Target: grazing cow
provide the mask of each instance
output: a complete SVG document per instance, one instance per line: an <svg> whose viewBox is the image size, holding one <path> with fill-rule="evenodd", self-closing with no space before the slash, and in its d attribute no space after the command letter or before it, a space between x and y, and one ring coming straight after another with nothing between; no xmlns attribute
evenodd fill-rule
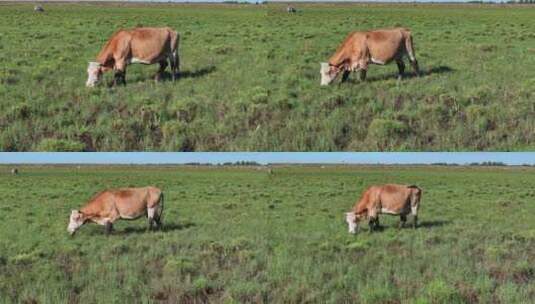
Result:
<svg viewBox="0 0 535 304"><path fill-rule="evenodd" d="M400 222L399 227L402 228L407 220L407 216L410 212L413 217L413 228L417 228L417 215L422 194L422 190L414 185L407 186L405 185L388 184L380 186L371 186L363 193L360 199L354 207L352 211L346 213L346 221L348 225L350 233L356 233L359 228L359 223L362 219L369 218L370 233L374 228L379 226L379 220L378 215L383 214L400 215Z"/></svg>
<svg viewBox="0 0 535 304"><path fill-rule="evenodd" d="M148 219L148 229L156 228L160 228L162 224L162 217L164 198L161 190L154 187L145 187L141 188L127 188L108 190L103 191L94 196L86 205L79 210L72 210L69 224L67 230L72 236L85 222L93 222L106 227L106 231L109 235L113 227L113 223L119 219L136 219L145 215Z"/></svg>
<svg viewBox="0 0 535 304"><path fill-rule="evenodd" d="M131 63L152 64L159 63L160 67L154 79L158 81L168 65L168 60L171 68L173 82L175 80L179 71L180 60L178 51L179 43L179 35L175 31L168 27L162 28L145 28L141 27L128 30L120 30L113 34L98 55L95 62L90 62L87 70L88 74L87 87L93 87L101 80L103 72L114 70L115 73L114 84L126 84L125 75L127 65Z"/></svg>
<svg viewBox="0 0 535 304"><path fill-rule="evenodd" d="M12 168L11 171L12 176L13 175L17 175L18 173L18 169L16 168Z"/></svg>
<svg viewBox="0 0 535 304"><path fill-rule="evenodd" d="M365 81L368 64L386 65L392 61L396 61L399 72L399 79L403 76L405 69L405 65L403 61L404 55L407 55L412 66L415 72L419 74L419 70L418 63L415 57L412 36L410 30L403 28L395 28L391 29L385 29L363 32L354 32L350 33L331 58L328 63L320 63L321 85L328 85L343 71L342 82L346 81L351 71L360 71L360 80Z"/></svg>
<svg viewBox="0 0 535 304"><path fill-rule="evenodd" d="M34 11L37 12L44 12L44 8L40 5L36 5L35 7L34 5Z"/></svg>
<svg viewBox="0 0 535 304"><path fill-rule="evenodd" d="M297 11L294 7L290 6L287 6L287 13L296 13Z"/></svg>

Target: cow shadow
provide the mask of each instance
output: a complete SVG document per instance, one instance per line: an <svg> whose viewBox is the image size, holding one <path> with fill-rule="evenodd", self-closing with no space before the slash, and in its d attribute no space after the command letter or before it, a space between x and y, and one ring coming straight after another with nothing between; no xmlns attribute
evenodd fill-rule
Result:
<svg viewBox="0 0 535 304"><path fill-rule="evenodd" d="M162 229L156 230L148 230L147 226L125 227L124 229L120 229L114 228L110 235L110 236L119 235L142 234L156 232L165 232L178 231L191 228L196 226L196 224L192 222L170 223L164 223ZM106 235L104 228L100 226L96 226L88 233L91 235Z"/></svg>
<svg viewBox="0 0 535 304"><path fill-rule="evenodd" d="M428 229L436 227L440 227L451 224L451 221L441 220L434 220L432 221L419 221L418 224L417 229L423 228ZM400 229L397 223L392 225L386 225L382 223L381 224L381 225L377 227L374 228L373 232L382 232L385 230L390 229L394 229L398 230ZM406 223L402 230L407 229L412 230L413 228L411 219L409 219Z"/></svg>
<svg viewBox="0 0 535 304"><path fill-rule="evenodd" d="M180 71L176 78L176 82L183 78L199 78L207 75L212 73L217 70L215 66L205 67L197 70L191 71ZM130 79L127 73L126 78L127 85L133 83L144 82L152 80L153 81L155 80L155 76L146 78L142 76L132 76ZM158 82L172 82L172 73L167 70L161 73ZM113 75L111 79L104 83L104 86L110 89L116 87L120 87L123 85L114 85Z"/></svg>
<svg viewBox="0 0 535 304"><path fill-rule="evenodd" d="M445 226L451 224L451 221L445 220L434 220L432 221L422 221L418 223L418 227L425 228L429 228L440 227Z"/></svg>
<svg viewBox="0 0 535 304"><path fill-rule="evenodd" d="M209 66L196 70L192 71L190 70L184 71L180 71L176 79L179 80L183 78L198 78L203 77L216 71L216 67L214 66ZM172 81L172 76L171 72L165 71L164 71L161 76L160 82L161 81Z"/></svg>
<svg viewBox="0 0 535 304"><path fill-rule="evenodd" d="M438 67L433 67L429 69L421 69L420 74L418 74L411 70L409 71L406 70L403 77L403 80L421 77L424 77L436 74L442 74L451 73L455 71L455 70L448 66L436 66ZM398 79L398 73L396 72L392 73L374 76L367 77L364 83L367 82L383 81L393 79ZM349 83L360 83L363 81L358 80L358 73L352 73L354 78L346 82Z"/></svg>
<svg viewBox="0 0 535 304"><path fill-rule="evenodd" d="M196 226L196 224L192 222L172 223L165 223L165 222L160 230L151 230L153 231L148 230L146 226L144 227L127 227L123 230L116 230L112 232L112 235L129 234L140 234L153 232L159 232L157 231L165 232L178 231L190 228Z"/></svg>

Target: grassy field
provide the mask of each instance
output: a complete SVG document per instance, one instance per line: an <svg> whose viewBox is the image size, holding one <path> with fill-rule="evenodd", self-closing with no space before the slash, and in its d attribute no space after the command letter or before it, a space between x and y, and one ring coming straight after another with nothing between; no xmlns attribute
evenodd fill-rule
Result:
<svg viewBox="0 0 535 304"><path fill-rule="evenodd" d="M127 167L21 167L19 176L10 176L7 167L0 169L0 303L103 303L139 303L509 303L532 303L535 296L535 223L531 217L535 211L533 182L534 168L352 167L276 167L271 175L263 168ZM166 194L163 232L145 232L146 220L117 222L113 235L106 237L101 226L89 225L82 227L74 238L70 238L66 230L70 210L79 207L96 192L107 187L148 185L160 186ZM419 229L396 229L398 217L381 216L383 230L369 234L366 230L355 236L347 234L343 213L351 208L361 191L369 185L386 182L415 183L424 190Z"/></svg>
<svg viewBox="0 0 535 304"><path fill-rule="evenodd" d="M423 5L301 4L296 15L286 14L284 5L195 5L89 4L46 4L44 14L33 13L32 4L1 4L0 12L0 151L123 151L127 150L162 151L240 151L445 150L535 150L534 96L535 72L531 67L535 65L535 10L510 6ZM157 84L151 79L157 67L133 66L127 72L128 87L88 89L84 87L87 62L93 59L110 35L118 28L140 26L171 26L183 35L181 48L183 76L177 83L167 81ZM348 84L319 88L319 61L326 61L349 31L400 25L412 28L417 55L425 76L417 78L410 74L399 84L395 79L395 65L387 67L371 66L367 83L359 83L354 76Z"/></svg>

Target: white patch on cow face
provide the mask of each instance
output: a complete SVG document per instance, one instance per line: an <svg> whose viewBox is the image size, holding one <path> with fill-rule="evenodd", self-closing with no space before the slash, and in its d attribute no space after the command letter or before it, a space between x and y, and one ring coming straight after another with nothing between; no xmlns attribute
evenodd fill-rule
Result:
<svg viewBox="0 0 535 304"><path fill-rule="evenodd" d="M100 63L96 62L89 62L88 69L87 67L88 78L86 84L87 87L94 87L101 80L102 72Z"/></svg>
<svg viewBox="0 0 535 304"><path fill-rule="evenodd" d="M320 64L320 70L321 80L320 84L323 86L328 85L336 78L337 74L331 67L328 63L323 62L321 63Z"/></svg>
<svg viewBox="0 0 535 304"><path fill-rule="evenodd" d="M79 227L83 225L84 223L83 214L81 213L77 210L72 210L71 212L69 224L67 230L71 235L73 235Z"/></svg>
<svg viewBox="0 0 535 304"><path fill-rule="evenodd" d="M349 233L354 234L356 233L357 225L357 218L354 212L347 212L346 215L346 221L348 225L348 231Z"/></svg>

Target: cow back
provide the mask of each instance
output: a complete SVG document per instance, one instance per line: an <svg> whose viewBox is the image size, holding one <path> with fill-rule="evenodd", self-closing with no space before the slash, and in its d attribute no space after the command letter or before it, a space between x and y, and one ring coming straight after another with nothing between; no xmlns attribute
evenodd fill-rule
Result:
<svg viewBox="0 0 535 304"><path fill-rule="evenodd" d="M366 38L366 44L370 54L370 56L376 60L386 63L391 61L401 54L399 53L404 50L404 36L401 29L388 29L382 30L371 31L367 33Z"/></svg>
<svg viewBox="0 0 535 304"><path fill-rule="evenodd" d="M131 56L149 63L153 63L164 57L167 54L171 53L173 48L172 43L175 39L172 38L173 31L168 28L138 28L130 31L131 37Z"/></svg>

